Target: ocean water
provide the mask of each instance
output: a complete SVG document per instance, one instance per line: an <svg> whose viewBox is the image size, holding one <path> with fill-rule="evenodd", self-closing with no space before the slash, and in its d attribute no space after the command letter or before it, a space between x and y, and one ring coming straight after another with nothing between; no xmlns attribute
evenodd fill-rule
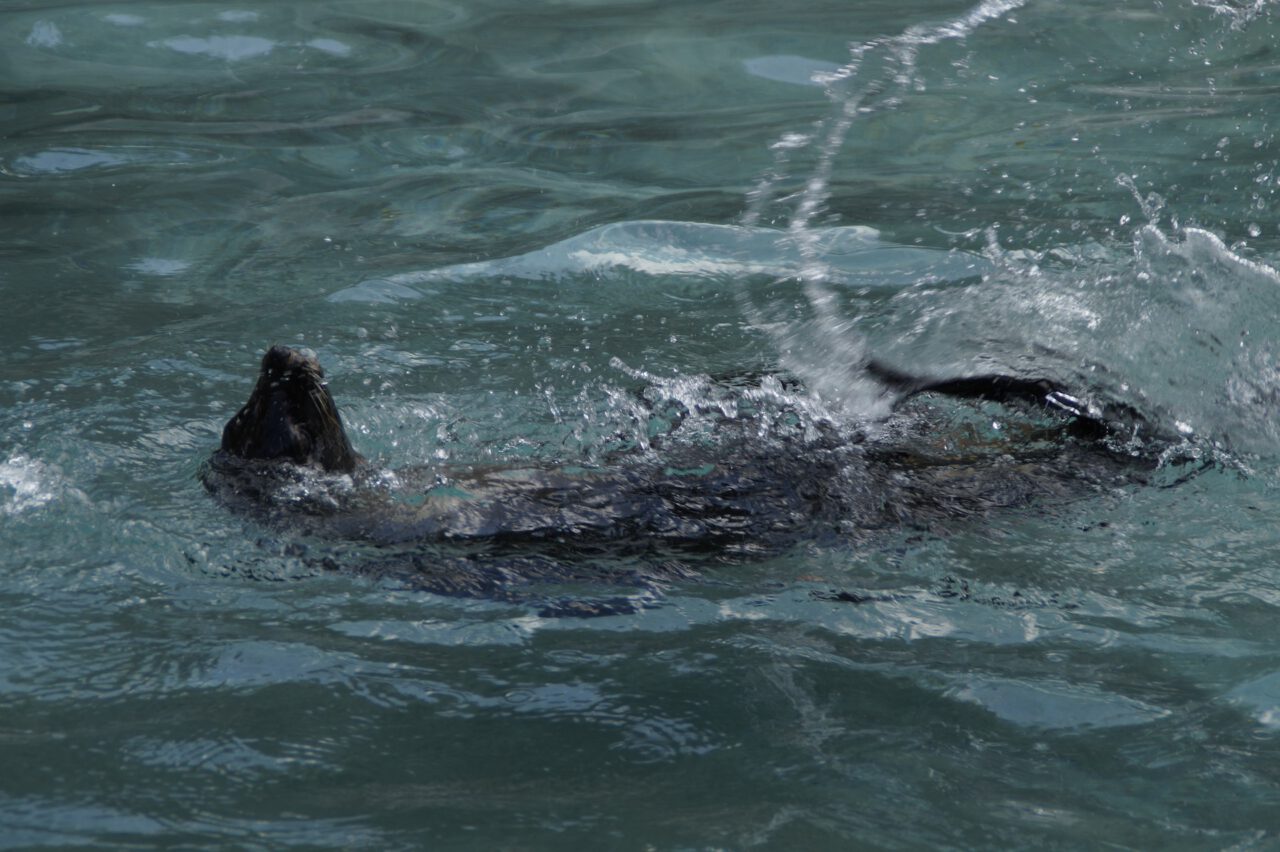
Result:
<svg viewBox="0 0 1280 852"><path fill-rule="evenodd" d="M712 0L286 0L237 3L16 0L0 9L0 847L26 848L841 849L853 848L1266 849L1280 844L1280 348L1279 12L1269 0L923 0L793 4ZM677 401L714 450L717 425L747 417L725 400L716 377L757 375L798 428L821 434L884 430L887 402L863 367L869 357L921 374L1050 376L1096 399L1130 404L1181 442L1160 458L1136 435L1133 479L937 523L912 518L868 534L814 537L749 554L600 548L554 554L550 580L507 551L468 550L462 567L500 576L488 593L449 594L414 581L460 559L447 547L424 548L397 573L381 550L264 522L213 499L199 479L224 423L248 395L262 350L277 341L316 349L357 446L378 470L456 464L604 465L616 450L662 458L640 399ZM762 428L761 453L790 449Z"/></svg>

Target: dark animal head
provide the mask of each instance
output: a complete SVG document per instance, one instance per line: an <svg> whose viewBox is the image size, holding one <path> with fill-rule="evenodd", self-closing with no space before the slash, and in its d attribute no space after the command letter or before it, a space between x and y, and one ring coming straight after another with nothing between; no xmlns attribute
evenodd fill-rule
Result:
<svg viewBox="0 0 1280 852"><path fill-rule="evenodd" d="M309 350L275 345L264 355L257 383L248 401L226 425L223 432L221 449L229 455L251 460L281 460L338 473L352 472L362 460L352 447L345 433L338 410L324 382L324 373L315 355Z"/></svg>

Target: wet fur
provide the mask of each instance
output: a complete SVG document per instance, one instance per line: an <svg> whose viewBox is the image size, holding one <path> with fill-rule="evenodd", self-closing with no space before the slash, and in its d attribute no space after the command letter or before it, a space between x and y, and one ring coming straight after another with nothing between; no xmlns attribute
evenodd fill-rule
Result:
<svg viewBox="0 0 1280 852"><path fill-rule="evenodd" d="M330 472L351 473L363 460L353 449L343 427L340 414L324 381L324 372L313 352L275 345L263 356L259 378L248 401L226 425L223 432L221 450L234 457L251 460L284 460L297 465L314 467Z"/></svg>

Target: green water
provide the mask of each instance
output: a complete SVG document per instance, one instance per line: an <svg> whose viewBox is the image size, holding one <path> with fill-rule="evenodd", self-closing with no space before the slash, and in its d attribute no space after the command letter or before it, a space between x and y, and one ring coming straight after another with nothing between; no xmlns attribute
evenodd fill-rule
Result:
<svg viewBox="0 0 1280 852"><path fill-rule="evenodd" d="M451 849L1272 848L1280 831L1279 435L1272 412L1280 395L1276 20L1270 2L999 3L457 2L59 3L25 0L0 6L0 847L447 848ZM369 551L265 526L210 499L196 476L271 343L306 343L321 356L357 447L381 469L449 463L588 465L646 439L635 396L655 387L695 411L719 405L707 376L787 369L808 389L787 401L812 428L874 429L883 403L857 365L868 354L916 372L1043 374L1139 408L1186 440L1200 474L1166 464L1142 484L1096 489L971 520L800 543L747 560L723 554L583 554L556 599L627 599L635 605L601 617L547 614L543 587L513 567L507 595L450 597L363 570ZM661 582L626 583L636 565Z"/></svg>

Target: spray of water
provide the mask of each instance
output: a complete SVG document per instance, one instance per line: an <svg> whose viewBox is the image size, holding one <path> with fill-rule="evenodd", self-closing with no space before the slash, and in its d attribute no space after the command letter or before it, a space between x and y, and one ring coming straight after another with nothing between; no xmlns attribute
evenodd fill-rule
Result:
<svg viewBox="0 0 1280 852"><path fill-rule="evenodd" d="M839 415L871 421L886 416L892 403L884 388L863 374L867 346L840 312L836 293L830 285L831 272L822 252L820 230L814 226L829 200L831 173L853 127L869 115L897 108L911 91L924 88L916 69L920 49L948 40L963 39L980 27L1026 4L1026 0L986 0L957 18L938 25L915 25L896 36L879 38L851 46L850 61L833 71L817 75L833 105L832 113L809 134L787 133L773 145L774 165L750 193L743 223L752 227L763 221L767 209L778 201L794 203L787 221L787 231L802 260L798 276L811 318L801 324L774 316L744 301L744 311L754 324L774 338L786 367L805 378ZM815 147L816 160L800 191L786 199L775 198L796 152Z"/></svg>
<svg viewBox="0 0 1280 852"><path fill-rule="evenodd" d="M1280 354L1271 343L1273 319L1280 310L1280 272L1206 229L1182 223L1170 202L1152 187L1139 188L1137 176L1121 175L1115 181L1133 197L1137 209L1130 245L1092 242L1041 249L1001 247L995 223L986 228L984 284L897 303L899 318L870 325L859 310L849 310L847 289L838 285L820 241L833 173L850 137L869 116L899 108L926 85L918 64L923 50L949 40L962 40L1026 5L1025 0L990 0L943 24L914 26L900 34L853 45L846 65L818 77L833 105L829 114L803 133L786 133L772 147L773 165L748 195L745 225L784 225L802 263L778 285L800 286L804 301L790 306L752 304L742 297L745 316L773 340L785 368L801 376L833 416L868 422L884 417L894 400L864 372L871 340L879 357L888 352L953 369L1018 370L1047 374L1151 407L1183 431L1238 451L1270 453L1280 440L1274 412L1280 400ZM1206 0L1194 4L1213 9L1234 32L1270 15L1270 2L1222 3ZM1095 162L1106 165L1106 157L1095 151Z"/></svg>

